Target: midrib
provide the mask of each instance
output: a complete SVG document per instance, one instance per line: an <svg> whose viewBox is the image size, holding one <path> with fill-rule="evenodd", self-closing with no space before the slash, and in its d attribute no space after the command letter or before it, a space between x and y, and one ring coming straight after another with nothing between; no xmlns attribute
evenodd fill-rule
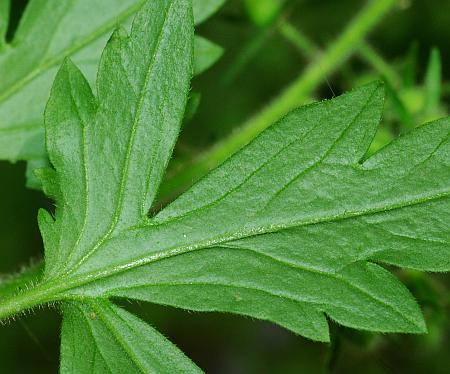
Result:
<svg viewBox="0 0 450 374"><path fill-rule="evenodd" d="M66 280L66 286L60 293L94 282L99 279L103 279L126 271L153 263L161 260L180 255L196 250L207 248L215 245L219 245L233 240L244 239L248 237L265 234L291 228L320 224L325 223L337 222L349 219L393 211L446 198L450 196L450 191L440 193L386 206L382 206L360 211L348 212L340 215L323 217L313 220L293 222L288 225L275 225L256 228L243 232L237 232L219 236L218 237L160 251L148 256L138 258L130 262L126 262L112 267L108 267L75 276L70 280Z"/></svg>

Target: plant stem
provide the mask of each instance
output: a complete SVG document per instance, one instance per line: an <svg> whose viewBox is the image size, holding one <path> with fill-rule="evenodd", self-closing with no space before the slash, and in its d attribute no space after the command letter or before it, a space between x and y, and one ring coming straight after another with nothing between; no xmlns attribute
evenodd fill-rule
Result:
<svg viewBox="0 0 450 374"><path fill-rule="evenodd" d="M266 128L281 118L291 110L303 103L320 83L324 81L325 77L333 72L355 52L364 38L396 3L396 0L376 0L368 3L343 32L330 46L319 59L308 66L305 71L270 104L259 113L250 119L238 130L190 163L181 165L178 169L178 173L168 177L161 187L160 198L165 200L178 193L215 167L252 140Z"/></svg>
<svg viewBox="0 0 450 374"><path fill-rule="evenodd" d="M394 110L401 124L406 130L410 130L413 125L413 119L411 114L398 93L396 89L400 88L402 83L401 78L397 73L370 44L362 40L356 53L377 72L382 76L386 84L385 86L387 95L390 99ZM320 52L320 48L318 47L305 35L286 21L284 21L284 26L279 30L284 37L288 40L302 53L312 60ZM371 149L376 149L373 145Z"/></svg>
<svg viewBox="0 0 450 374"><path fill-rule="evenodd" d="M398 88L401 83L401 79L397 73L379 54L372 46L365 42L362 42L359 47L358 54L370 65L384 77L389 84L393 87Z"/></svg>
<svg viewBox="0 0 450 374"><path fill-rule="evenodd" d="M354 52L358 55L375 70L393 87L399 87L401 79L397 73L370 44L363 40L360 43L358 49ZM292 25L288 21L284 20L279 25L279 30L283 37L289 41L304 55L312 60L321 52L319 47L315 45L313 41Z"/></svg>
<svg viewBox="0 0 450 374"><path fill-rule="evenodd" d="M36 284L39 280L43 272L44 266L42 261L31 266L23 269L18 273L12 275L0 276L0 299L17 293L21 290L26 288L30 286L30 284Z"/></svg>
<svg viewBox="0 0 450 374"><path fill-rule="evenodd" d="M57 294L58 288L48 283L42 283L32 287L28 288L16 294L11 294L5 297L0 297L0 321L10 318L25 311L33 308L37 306L53 300L55 295Z"/></svg>
<svg viewBox="0 0 450 374"><path fill-rule="evenodd" d="M282 20L278 25L278 29L282 36L292 44L307 57L311 59L315 58L320 52L320 48L309 38L292 25L291 23L286 20Z"/></svg>

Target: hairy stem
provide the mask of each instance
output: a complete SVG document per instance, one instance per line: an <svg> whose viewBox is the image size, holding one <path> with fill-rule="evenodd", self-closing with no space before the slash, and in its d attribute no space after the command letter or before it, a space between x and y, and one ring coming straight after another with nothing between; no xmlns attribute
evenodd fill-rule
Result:
<svg viewBox="0 0 450 374"><path fill-rule="evenodd" d="M40 262L22 270L16 274L0 277L0 321L13 316L42 302L40 297L36 298L36 286L41 278L43 272L44 266L43 262Z"/></svg>
<svg viewBox="0 0 450 374"><path fill-rule="evenodd" d="M0 296L0 321L7 319L31 309L39 305L55 300L55 295L57 295L60 285L58 287L46 283L42 283L35 286L27 287L17 293L10 294L5 296Z"/></svg>
<svg viewBox="0 0 450 374"><path fill-rule="evenodd" d="M43 262L38 262L28 267L24 268L19 272L15 274L9 275L0 276L0 300L17 293L22 290L27 288L37 283L41 277L44 267Z"/></svg>
<svg viewBox="0 0 450 374"><path fill-rule="evenodd" d="M177 173L167 179L161 187L160 194L161 199L166 199L190 185L218 165L253 139L265 129L296 107L302 104L321 83L325 80L326 76L337 70L358 48L361 42L391 8L396 4L396 0L378 0L369 2L341 34L317 60L310 64L302 74L290 85L270 104L259 113L250 119L246 123L227 138L191 162L180 166Z"/></svg>

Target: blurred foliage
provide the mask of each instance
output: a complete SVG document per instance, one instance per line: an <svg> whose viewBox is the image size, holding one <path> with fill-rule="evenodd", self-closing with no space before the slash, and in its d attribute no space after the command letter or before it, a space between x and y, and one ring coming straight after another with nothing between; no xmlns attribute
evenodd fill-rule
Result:
<svg viewBox="0 0 450 374"><path fill-rule="evenodd" d="M124 304L158 328L175 342L206 371L212 373L399 373L450 373L450 278L444 275L425 275L410 271L399 271L398 275L407 285L424 309L429 329L429 335L417 336L369 334L332 325L332 343L328 345L308 341L280 328L264 322L223 314L202 315L143 303ZM190 112L174 156L174 163L191 159L234 131L247 119L266 105L310 63L314 62L364 4L361 0L285 0L229 0L224 8L213 18L200 27L201 33L225 48L224 56L218 64L194 81L193 106L199 108ZM450 0L399 0L398 5L376 28L351 59L330 76L324 76L323 81L312 94L311 100L329 98L373 79L382 79L386 82L387 98L384 119L370 152L375 152L396 137L427 121L447 115L450 102L450 43ZM0 228L0 247L3 253L0 265L0 274L16 270L41 256L42 246L36 220L37 208L52 205L42 194L25 188L25 165L0 162L0 203L3 219ZM56 372L58 367L58 339L59 317L55 311L43 310L0 329L0 373L43 373ZM11 22L8 36L12 37L26 0L13 0L11 11Z"/></svg>

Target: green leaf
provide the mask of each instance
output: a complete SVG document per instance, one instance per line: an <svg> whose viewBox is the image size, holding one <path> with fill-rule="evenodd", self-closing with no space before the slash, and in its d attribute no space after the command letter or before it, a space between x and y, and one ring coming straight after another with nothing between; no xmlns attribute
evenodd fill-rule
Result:
<svg viewBox="0 0 450 374"><path fill-rule="evenodd" d="M285 0L245 0L244 3L249 16L252 22L257 25L263 27L269 25L274 21L281 11L284 5Z"/></svg>
<svg viewBox="0 0 450 374"><path fill-rule="evenodd" d="M8 30L8 24L10 9L10 1L8 0L3 0L0 4L0 50L2 49L5 43L7 28Z"/></svg>
<svg viewBox="0 0 450 374"><path fill-rule="evenodd" d="M130 0L122 1L98 0L94 2L85 0L78 1L42 0L31 0L27 7L11 44L0 56L0 70L10 72L7 76L2 78L0 85L0 158L12 160L37 158L45 154L42 127L42 114L57 68L66 56L71 55L92 82L94 80L98 57L112 28L119 22L126 20L141 6L142 1Z"/></svg>
<svg viewBox="0 0 450 374"><path fill-rule="evenodd" d="M406 89L413 88L416 84L417 73L418 67L418 61L419 47L417 41L413 41L410 45L404 62L403 80L403 84Z"/></svg>
<svg viewBox="0 0 450 374"><path fill-rule="evenodd" d="M128 312L104 300L84 300L83 303L77 302L72 302L63 308L63 317L61 355L61 374L76 373L168 373L172 372L183 373L201 373L200 369L194 364L175 346L153 328Z"/></svg>
<svg viewBox="0 0 450 374"><path fill-rule="evenodd" d="M189 97L184 116L183 126L188 122L192 120L192 119L195 115L198 109L201 99L201 94L198 92L190 92L190 93Z"/></svg>
<svg viewBox="0 0 450 374"><path fill-rule="evenodd" d="M48 148L62 191L55 223L47 216L41 215L41 224L48 252L47 293L57 289L57 297L128 297L195 310L232 312L272 321L309 338L324 341L329 339L325 315L346 326L373 331L418 333L426 330L419 307L407 289L392 275L375 262L429 271L450 271L449 221L449 119L431 123L399 139L365 161L364 156L375 134L383 107L384 88L377 82L334 99L298 109L273 126L148 222L144 210L131 209L135 202L126 192L139 196L141 175L152 175L141 169L129 178L118 172L127 187L118 190L116 180L104 173L121 163L118 148L89 150L89 144L98 144L91 133L86 154L93 156L83 160L78 146L71 149L79 113L89 116L91 98L87 85L71 65L66 65L58 76L47 110ZM120 81L111 83L109 90L115 111L109 112L108 140L122 117L116 107L122 100ZM83 195L84 186L78 186L83 163L88 172L98 163L110 167L95 170L96 179L103 181L101 193L89 199L96 189L95 179ZM83 199L92 201L84 225L77 224L83 213L75 210L84 206ZM78 110L69 110L66 95L68 81L72 89L73 103L78 103ZM49 250L55 231L63 241L73 236L71 241ZM140 159L146 159L152 147L135 147ZM177 104L177 91L165 96ZM122 132L126 133L130 120L123 119ZM100 126L92 118L85 128ZM112 211L116 217L111 226L108 216ZM164 63L166 75L171 73L170 64ZM116 45L113 39L104 56ZM79 218L64 221L66 215ZM65 113L63 119L52 113ZM59 253L59 260L54 260L54 253ZM112 59L102 65L114 64Z"/></svg>
<svg viewBox="0 0 450 374"><path fill-rule="evenodd" d="M39 158L37 159L33 159L28 161L26 167L26 175L25 173L26 181L26 187L31 189L38 190L42 190L42 185L41 180L37 177L36 172L37 170L50 167L49 162L47 158Z"/></svg>
<svg viewBox="0 0 450 374"><path fill-rule="evenodd" d="M53 168L39 171L45 192L56 199L55 219L43 209L38 216L46 251L45 281L0 305L0 316L44 302L121 297L141 300L194 310L231 312L271 321L311 339L329 341L327 317L345 326L372 331L421 333L427 330L419 307L406 287L381 264L385 264L426 271L450 271L450 203L449 146L450 118L427 124L398 139L368 158L366 153L375 135L383 109L384 89L381 83L373 83L331 100L299 108L272 126L179 198L153 217L147 217L147 211L155 197L181 124L189 91L194 43L191 8L187 0L157 0L148 2L137 16L129 38L122 30L115 33L103 53L98 75L96 96L92 93L88 82L70 61L66 61L56 78L46 110L46 143ZM104 348L105 338L97 349L112 351L117 348Z"/></svg>
<svg viewBox="0 0 450 374"><path fill-rule="evenodd" d="M194 74L199 75L216 63L223 53L223 49L219 46L204 38L197 36L194 40ZM41 190L42 186L39 180L35 175L35 171L48 166L49 162L47 158L42 157L42 158L31 159L27 161L26 178L26 183L27 187L32 189ZM188 104L188 107L185 113L185 117L184 121L187 122L191 119L197 110L200 102L200 96L191 94L191 99Z"/></svg>
<svg viewBox="0 0 450 374"><path fill-rule="evenodd" d="M193 7L194 17L196 24L200 24L211 16L224 4L226 0L195 0L193 3Z"/></svg>
<svg viewBox="0 0 450 374"><path fill-rule="evenodd" d="M439 51L437 48L433 48L431 52L427 68L425 79L425 98L424 111L429 115L435 114L438 110L440 105L442 85L442 72L441 74L442 66L441 59Z"/></svg>
<svg viewBox="0 0 450 374"><path fill-rule="evenodd" d="M100 54L113 29L120 23L130 24L131 16L142 6L143 0L30 0L13 40L5 49L0 48L0 71L8 71L8 75L3 75L0 84L0 158L12 161L40 159L45 158L44 136L42 115L58 66L69 55L85 75L90 83L94 84ZM218 2L214 0L194 0L200 17L197 22L202 21L218 8ZM211 58L217 57L220 48L202 39L203 46L207 46L206 56L197 55L201 67L205 67L205 62L212 63ZM0 13L5 12L7 3L3 3ZM0 41L2 28L4 23L0 23Z"/></svg>
<svg viewBox="0 0 450 374"><path fill-rule="evenodd" d="M219 60L223 53L223 48L202 37L195 37L195 51L194 72L196 76L202 73L213 65Z"/></svg>
<svg viewBox="0 0 450 374"><path fill-rule="evenodd" d="M61 372L186 372L200 371L170 343L148 325L106 300L115 297L131 298L193 310L231 312L271 321L313 340L329 341L327 317L345 326L372 331L420 333L427 331L420 309L408 289L382 265L391 265L425 271L450 271L450 174L450 118L429 123L400 138L369 157L367 153L376 132L383 111L384 89L380 83L370 84L334 99L296 109L255 139L158 214L148 217L147 213L155 198L185 114L193 68L194 39L192 5L188 0L149 0L137 14L130 35L121 29L114 33L102 55L94 94L88 80L70 60L66 60L56 76L45 114L46 144L52 167L37 171L45 192L56 200L55 216L41 209L39 222L45 245L46 265L43 282L12 296L23 285L21 277L0 283L0 318L42 303L62 302L64 306Z"/></svg>
<svg viewBox="0 0 450 374"><path fill-rule="evenodd" d="M97 244L115 235L130 225L144 223L174 146L183 117L192 71L193 38L192 17L189 13L189 0L159 0L150 2L136 16L130 37L126 36L124 31L115 32L102 55L97 82L97 99L91 92L89 85L80 72L70 61L66 61L56 78L46 110L46 135L50 161L55 168L59 193L55 193L62 206L56 213L56 222L51 224L51 218L43 212L39 215L45 238L50 237L46 252L47 276L63 273L71 269L94 251ZM44 191L54 184L50 174L43 177ZM58 240L52 240L54 231L59 236Z"/></svg>

